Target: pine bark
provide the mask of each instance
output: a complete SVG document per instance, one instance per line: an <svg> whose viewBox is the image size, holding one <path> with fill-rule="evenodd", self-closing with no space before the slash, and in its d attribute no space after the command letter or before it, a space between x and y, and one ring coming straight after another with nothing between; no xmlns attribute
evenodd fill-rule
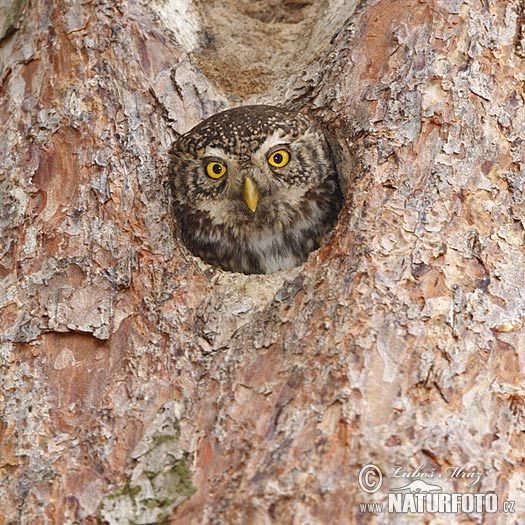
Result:
<svg viewBox="0 0 525 525"><path fill-rule="evenodd" d="M495 492L500 500L516 500L515 513L447 515L447 523L523 524L525 447L524 213L525 151L525 4L523 0L410 0L241 2L157 1L4 0L0 5L0 431L0 524L139 524L167 522L184 525L303 525L407 523L406 514L360 514L360 502L383 502L398 467L443 473L440 483L445 492L468 492L467 479L450 475L454 466L481 475L472 492ZM217 111L249 102L287 105L316 117L334 137L346 199L336 228L303 267L273 275L245 276L216 270L187 253L178 236L168 184L168 151L175 136ZM375 463L384 474L383 490L369 496L357 484L361 467ZM417 523L436 523L434 515L421 514Z"/></svg>

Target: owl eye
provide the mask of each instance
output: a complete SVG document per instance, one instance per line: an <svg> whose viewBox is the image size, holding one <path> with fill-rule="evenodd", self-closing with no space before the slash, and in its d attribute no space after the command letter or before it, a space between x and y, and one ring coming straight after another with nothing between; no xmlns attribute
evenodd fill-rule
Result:
<svg viewBox="0 0 525 525"><path fill-rule="evenodd" d="M210 161L206 167L206 171L207 175L214 179L218 179L225 175L227 170L226 165L222 163L217 161Z"/></svg>
<svg viewBox="0 0 525 525"><path fill-rule="evenodd" d="M290 155L288 151L284 149L279 149L271 154L268 158L269 164L275 167L281 168L288 164L290 159Z"/></svg>

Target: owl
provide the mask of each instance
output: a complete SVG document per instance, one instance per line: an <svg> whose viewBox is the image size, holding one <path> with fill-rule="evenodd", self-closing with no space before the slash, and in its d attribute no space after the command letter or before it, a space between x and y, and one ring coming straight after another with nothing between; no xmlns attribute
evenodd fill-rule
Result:
<svg viewBox="0 0 525 525"><path fill-rule="evenodd" d="M183 240L188 249L208 263L229 271L248 274L269 273L292 268L304 262L310 252L318 248L321 238L334 224L341 206L342 197L332 152L323 132L314 122L302 114L283 108L261 105L239 107L215 114L178 138L172 147L171 177L175 210L179 220Z"/></svg>

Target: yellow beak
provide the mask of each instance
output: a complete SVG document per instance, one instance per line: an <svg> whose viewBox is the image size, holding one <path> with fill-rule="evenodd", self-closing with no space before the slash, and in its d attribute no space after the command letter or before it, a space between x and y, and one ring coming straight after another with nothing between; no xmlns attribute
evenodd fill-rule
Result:
<svg viewBox="0 0 525 525"><path fill-rule="evenodd" d="M249 208L252 212L255 212L259 198L259 191L256 184L251 178L247 176L244 180L243 191L243 196L246 203Z"/></svg>

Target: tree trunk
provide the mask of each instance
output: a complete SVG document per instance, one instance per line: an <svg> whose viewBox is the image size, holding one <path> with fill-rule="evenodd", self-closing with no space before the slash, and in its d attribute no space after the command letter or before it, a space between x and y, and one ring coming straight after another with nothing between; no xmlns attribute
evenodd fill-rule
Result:
<svg viewBox="0 0 525 525"><path fill-rule="evenodd" d="M525 524L525 386L524 211L525 157L525 4L523 0L286 0L160 1L0 0L0 176L0 405L0 524L143 524L168 522L184 525L313 525L409 522L406 513L363 513L360 502L385 503L390 492L418 478L439 486L444 493L495 492L499 502L516 501L515 513L451 513L443 523ZM175 135L221 109L249 103L288 105L316 117L333 134L347 196L335 230L301 268L272 275L240 275L216 270L190 255L179 240L168 189L168 152ZM364 493L366 468L371 463L383 473L383 485L374 493ZM436 514L414 513L414 523L438 523Z"/></svg>

